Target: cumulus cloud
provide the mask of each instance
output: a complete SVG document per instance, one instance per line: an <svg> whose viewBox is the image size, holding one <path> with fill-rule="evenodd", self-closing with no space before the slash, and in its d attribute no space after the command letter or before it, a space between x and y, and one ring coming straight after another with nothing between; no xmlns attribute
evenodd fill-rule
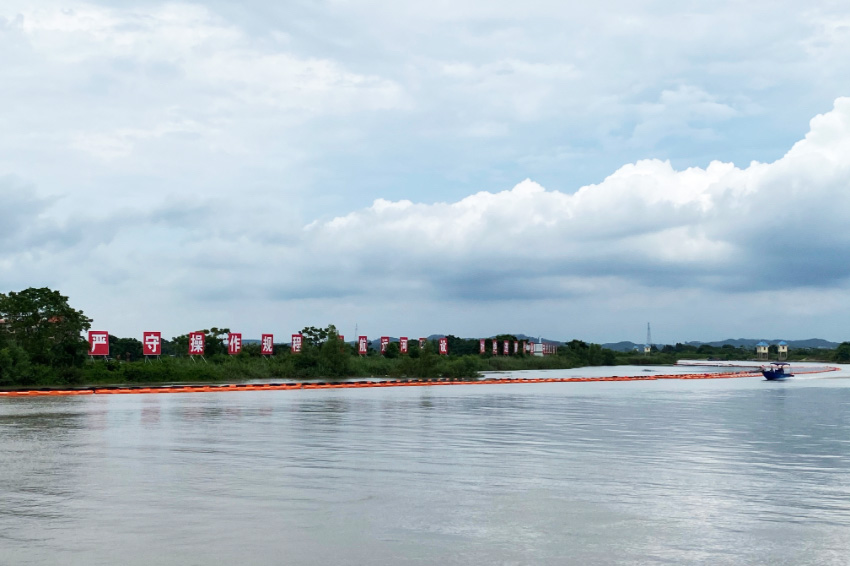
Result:
<svg viewBox="0 0 850 566"><path fill-rule="evenodd" d="M62 291L100 289L90 312L107 320L125 316L155 324L158 303L182 324L199 327L249 315L257 319L269 316L268 305L289 305L288 312L356 313L351 303L364 305L373 313L396 309L411 297L417 297L416 316L427 318L428 305L455 305L485 321L489 315L476 305L518 302L608 303L608 312L632 308L635 299L666 309L713 298L748 297L758 306L777 293L798 300L804 290L817 290L819 299L809 303L807 309L829 308L848 283L850 268L842 260L850 251L844 211L850 210L850 98L840 98L832 111L812 118L810 131L779 160L742 167L715 161L707 167L677 170L667 161L644 160L622 166L598 184L585 186L572 193L550 190L528 179L501 193L483 191L453 202L423 203L377 199L370 207L298 227L297 219L286 214L286 202L207 199L198 204L188 200L164 203L142 212L129 208L63 218L61 198L36 197L31 188L11 178L2 179L0 190L12 222L3 225L0 236L4 272L47 284L74 281ZM311 318L304 324L328 322ZM440 319L457 321L443 312Z"/></svg>
<svg viewBox="0 0 850 566"><path fill-rule="evenodd" d="M304 238L315 267L333 274L335 264L360 273L361 293L385 281L407 281L420 287L424 280L435 296L501 298L513 293L546 295L593 293L593 287L580 282L612 278L656 287L748 291L782 288L831 287L847 283L850 267L838 259L850 253L850 238L843 226L850 201L850 98L837 99L834 110L811 120L811 131L780 159L770 164L754 162L743 169L729 163L713 162L706 168L674 169L668 161L646 160L623 166L599 184L586 186L571 194L548 190L529 179L501 193L482 192L452 203L426 204L378 199L370 208L305 227Z"/></svg>

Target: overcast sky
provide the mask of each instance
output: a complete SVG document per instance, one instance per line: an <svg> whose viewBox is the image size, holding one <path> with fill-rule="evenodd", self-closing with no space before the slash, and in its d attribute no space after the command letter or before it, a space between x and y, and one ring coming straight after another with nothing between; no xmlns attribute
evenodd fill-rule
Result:
<svg viewBox="0 0 850 566"><path fill-rule="evenodd" d="M211 326L227 326L249 338L272 331L281 342L304 326L336 324L343 334L426 336L433 333L480 337L506 332L569 340L642 342L651 321L654 341L664 343L737 337L850 340L850 97L850 40L850 5L845 1L755 1L747 2L433 0L429 2L321 0L210 2L4 0L0 5L0 292L45 286L59 290L94 320L93 328L140 338L143 330L158 330L168 337Z"/></svg>

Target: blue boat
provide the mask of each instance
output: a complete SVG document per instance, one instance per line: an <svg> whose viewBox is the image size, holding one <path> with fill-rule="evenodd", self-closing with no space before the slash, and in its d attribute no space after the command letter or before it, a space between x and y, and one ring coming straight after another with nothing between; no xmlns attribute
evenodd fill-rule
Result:
<svg viewBox="0 0 850 566"><path fill-rule="evenodd" d="M792 376L790 364L783 362L773 362L768 366L761 366L761 372L767 380L781 380Z"/></svg>

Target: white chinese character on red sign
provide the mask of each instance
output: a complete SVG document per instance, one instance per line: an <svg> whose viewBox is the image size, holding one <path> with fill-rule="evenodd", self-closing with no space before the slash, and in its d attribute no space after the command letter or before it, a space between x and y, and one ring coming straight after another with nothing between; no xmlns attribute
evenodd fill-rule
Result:
<svg viewBox="0 0 850 566"><path fill-rule="evenodd" d="M368 343L367 336L359 336L358 341L358 355L366 355L368 352Z"/></svg>
<svg viewBox="0 0 850 566"><path fill-rule="evenodd" d="M204 333L200 332L192 332L189 336L189 355L204 355L205 349L205 337Z"/></svg>
<svg viewBox="0 0 850 566"><path fill-rule="evenodd" d="M293 353L300 353L302 350L303 335L299 334L292 334L291 351Z"/></svg>
<svg viewBox="0 0 850 566"><path fill-rule="evenodd" d="M229 333L228 338L228 355L236 355L240 353L242 349L241 333Z"/></svg>
<svg viewBox="0 0 850 566"><path fill-rule="evenodd" d="M143 332L143 354L146 355L157 356L161 355L161 332Z"/></svg>
<svg viewBox="0 0 850 566"><path fill-rule="evenodd" d="M89 331L89 355L108 356L109 352L108 331Z"/></svg>
<svg viewBox="0 0 850 566"><path fill-rule="evenodd" d="M261 341L261 355L273 355L273 334L263 334Z"/></svg>

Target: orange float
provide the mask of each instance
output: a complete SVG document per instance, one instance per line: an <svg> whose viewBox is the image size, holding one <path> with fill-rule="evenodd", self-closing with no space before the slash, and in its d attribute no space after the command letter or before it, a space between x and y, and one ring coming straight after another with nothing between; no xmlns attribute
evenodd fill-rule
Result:
<svg viewBox="0 0 850 566"><path fill-rule="evenodd" d="M732 372L693 374L665 374L646 376L572 377L558 378L532 378L526 379L501 377L497 378L486 378L475 381L467 381L448 378L373 380L364 380L334 383L330 382L297 382L250 384L197 385L145 386L118 387L114 386L92 387L81 389L51 389L0 391L0 397L94 395L137 394L196 393L245 391L260 391L306 389L327 389L448 385L474 385L532 383L580 383L618 381L648 381L662 379L722 379L760 376L757 371ZM836 367L828 367L824 369L795 371L798 375L840 370Z"/></svg>

